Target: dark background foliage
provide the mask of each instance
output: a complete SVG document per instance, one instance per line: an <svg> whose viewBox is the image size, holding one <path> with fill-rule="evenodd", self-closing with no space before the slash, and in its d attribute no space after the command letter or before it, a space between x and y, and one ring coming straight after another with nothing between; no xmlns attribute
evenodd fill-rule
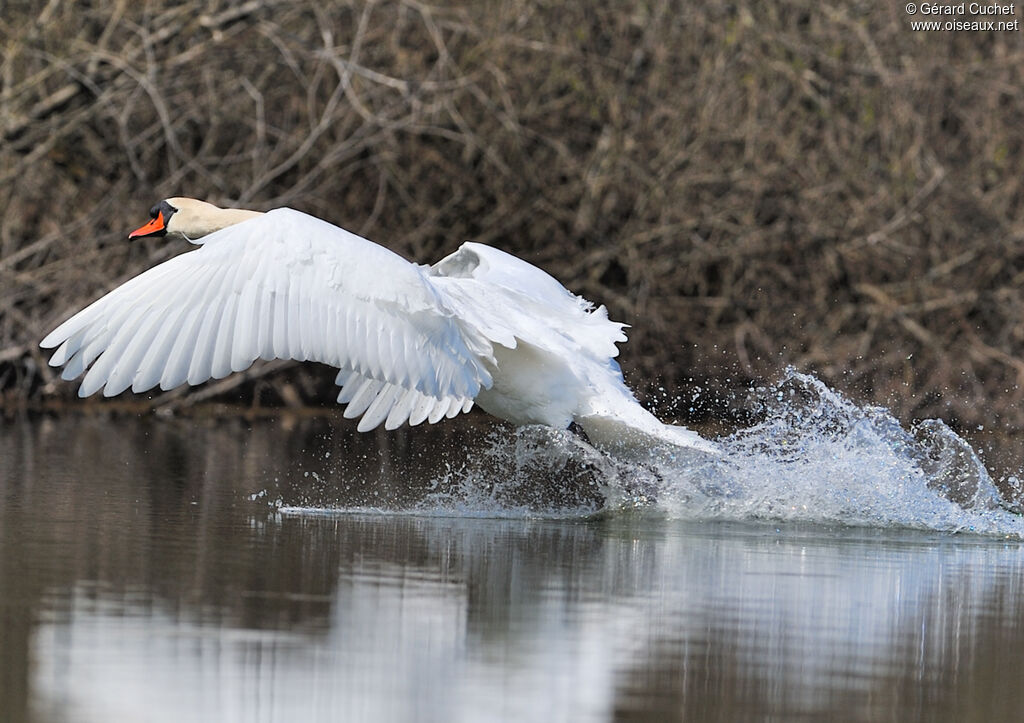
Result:
<svg viewBox="0 0 1024 723"><path fill-rule="evenodd" d="M8 404L69 397L76 385L55 382L36 343L59 320L132 274L185 249L157 241L128 244L123 237L159 198L184 194L259 210L288 204L357 231L419 262L433 261L470 238L518 253L633 326L621 359L628 378L642 395L683 416L736 414L735 390L794 365L861 399L889 405L904 418L939 416L955 423L1021 426L1022 347L1024 43L1021 32L913 33L902 3L635 2L340 2L256 0L245 2L4 2L0 23L0 384ZM154 406L230 394L267 403L318 401L332 382L328 370L274 364L212 386L152 398ZM697 385L705 406L672 405L676 392L688 400Z"/></svg>

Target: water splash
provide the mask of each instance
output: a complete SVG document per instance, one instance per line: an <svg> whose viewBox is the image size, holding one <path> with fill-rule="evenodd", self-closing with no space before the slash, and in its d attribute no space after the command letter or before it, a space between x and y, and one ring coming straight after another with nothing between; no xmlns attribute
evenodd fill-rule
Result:
<svg viewBox="0 0 1024 723"><path fill-rule="evenodd" d="M417 505L417 511L455 514L573 516L634 510L665 516L701 520L765 520L972 532L1024 538L1024 519L1017 508L1005 500L972 447L940 420L927 420L905 430L885 408L857 405L812 376L791 372L778 384L761 390L760 423L719 440L724 453L720 460L669 449L652 449L644 459L620 460L600 452L568 432L538 427L494 431L483 448L436 481L436 492Z"/></svg>
<svg viewBox="0 0 1024 723"><path fill-rule="evenodd" d="M925 420L906 431L885 408L857 405L812 376L791 372L777 385L765 391L761 422L721 440L727 456L719 470L722 494L697 497L686 493L686 486L666 485L659 503L670 514L736 519L750 518L1002 534L1024 535L1024 521L1001 494L971 446L939 420Z"/></svg>

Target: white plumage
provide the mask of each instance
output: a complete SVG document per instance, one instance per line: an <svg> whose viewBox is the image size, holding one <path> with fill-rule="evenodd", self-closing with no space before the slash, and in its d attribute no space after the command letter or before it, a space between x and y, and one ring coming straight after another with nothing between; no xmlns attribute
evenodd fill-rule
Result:
<svg viewBox="0 0 1024 723"><path fill-rule="evenodd" d="M596 443L629 447L646 438L712 451L714 446L687 429L662 425L634 400L614 360L617 342L625 341L623 325L609 321L605 310L571 294L551 276L518 258L482 244L468 243L430 268L412 264L383 247L304 213L284 208L261 214L210 208L219 214L234 213L225 226L196 241L200 248L167 261L126 282L63 323L40 343L44 347L58 347L49 364L64 367L62 378L70 380L86 372L78 393L84 397L103 389L104 395L200 383L248 368L257 358L311 360L338 367L339 403L346 404L345 417L361 417L358 430L433 422L470 410L474 402L490 413L518 424L540 423L563 428L576 419ZM164 203L172 222L155 228L188 236L186 213ZM190 199L167 199L191 212ZM218 226L204 217L205 228Z"/></svg>

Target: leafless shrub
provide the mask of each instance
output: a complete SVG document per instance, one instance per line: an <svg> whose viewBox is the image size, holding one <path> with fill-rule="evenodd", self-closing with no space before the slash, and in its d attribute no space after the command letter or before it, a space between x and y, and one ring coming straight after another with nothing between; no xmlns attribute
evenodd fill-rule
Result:
<svg viewBox="0 0 1024 723"><path fill-rule="evenodd" d="M37 339L71 311L128 276L182 249L122 240L158 198L186 194L260 209L289 204L351 228L419 261L433 260L468 238L494 244L540 264L576 291L608 305L614 317L634 324L624 360L629 379L645 393L700 383L707 399L729 400L726 391L793 365L908 416L939 416L968 425L993 419L1021 427L1021 267L1024 214L1022 137L1024 52L1020 33L913 33L902 6L809 3L545 3L516 0L431 6L417 1L328 3L310 1L39 3L7 0L0 22L0 384L10 397L69 394L70 385L50 385ZM292 370L274 373L275 385L330 383ZM695 412L728 413L724 400Z"/></svg>

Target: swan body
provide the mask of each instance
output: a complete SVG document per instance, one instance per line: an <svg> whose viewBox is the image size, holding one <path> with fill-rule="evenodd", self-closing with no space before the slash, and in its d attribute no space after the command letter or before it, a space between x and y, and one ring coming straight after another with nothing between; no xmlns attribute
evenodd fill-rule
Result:
<svg viewBox="0 0 1024 723"><path fill-rule="evenodd" d="M57 348L50 361L67 381L86 373L78 391L83 398L101 390L105 396L199 383L246 369L258 358L312 360L338 367L339 402L346 404L345 417L359 417L358 430L433 422L467 411L476 403L490 414L517 424L542 424L563 429L575 421L600 446L628 449L660 442L714 453L715 446L688 429L663 424L636 402L616 364L617 343L625 341L622 324L609 321L606 310L575 296L543 270L497 249L470 241L432 267L413 264L383 247L315 217L285 207L265 213L221 208L194 199L170 198L153 207L150 222L129 236L178 235L201 247L137 275L67 320L41 341L42 347Z"/></svg>

